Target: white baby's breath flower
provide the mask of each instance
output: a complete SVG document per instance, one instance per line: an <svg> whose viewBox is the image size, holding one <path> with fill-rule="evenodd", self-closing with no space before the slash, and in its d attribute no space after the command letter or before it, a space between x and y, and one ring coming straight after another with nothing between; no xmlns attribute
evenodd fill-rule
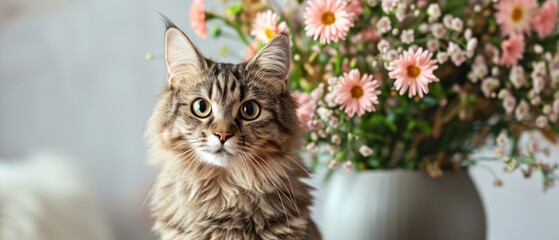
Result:
<svg viewBox="0 0 559 240"><path fill-rule="evenodd" d="M448 45L449 43L447 50L447 51L449 54L453 54L453 53L462 51L460 47L458 46L460 45L458 45L453 42L449 42Z"/></svg>
<svg viewBox="0 0 559 240"><path fill-rule="evenodd" d="M427 9L427 13L429 17L429 21L432 22L437 20L441 15L441 10L438 4L437 3L433 3L429 5Z"/></svg>
<svg viewBox="0 0 559 240"><path fill-rule="evenodd" d="M332 114L333 113L332 110L329 109L324 107L319 107L316 112L320 118L320 119L324 121L328 121L328 120Z"/></svg>
<svg viewBox="0 0 559 240"><path fill-rule="evenodd" d="M388 51L387 51L385 55L384 55L386 60L388 61L392 61L398 58L398 54L399 55L397 51L392 49Z"/></svg>
<svg viewBox="0 0 559 240"><path fill-rule="evenodd" d="M475 64L473 67L473 70L479 78L481 78L485 77L488 73L487 65L483 63L479 64Z"/></svg>
<svg viewBox="0 0 559 240"><path fill-rule="evenodd" d="M424 23L420 24L418 30L420 31L418 32L425 33L429 31L429 25L427 23Z"/></svg>
<svg viewBox="0 0 559 240"><path fill-rule="evenodd" d="M535 76L537 77L533 77L533 89L534 93L538 94L542 91L545 86L545 80L544 78L540 76Z"/></svg>
<svg viewBox="0 0 559 240"><path fill-rule="evenodd" d="M527 149L529 153L533 154L539 151L539 146L538 142L534 139L532 139L534 138L530 139L528 145L528 149Z"/></svg>
<svg viewBox="0 0 559 240"><path fill-rule="evenodd" d="M547 104L543 106L542 112L547 115L552 113L553 110L552 109L551 105Z"/></svg>
<svg viewBox="0 0 559 240"><path fill-rule="evenodd" d="M352 162L348 160L349 161L344 162L342 165L343 169L349 172L353 170L354 168L353 164Z"/></svg>
<svg viewBox="0 0 559 240"><path fill-rule="evenodd" d="M517 89L525 85L526 83L526 79L524 70L522 66L517 65L512 67L509 77L514 87Z"/></svg>
<svg viewBox="0 0 559 240"><path fill-rule="evenodd" d="M307 150L311 152L317 152L318 148L318 146L314 143L309 143L306 147Z"/></svg>
<svg viewBox="0 0 559 240"><path fill-rule="evenodd" d="M452 28L452 29L458 32L461 32L463 29L463 22L462 20L458 18L454 18L453 20L452 18L452 24L451 22Z"/></svg>
<svg viewBox="0 0 559 240"><path fill-rule="evenodd" d="M339 78L337 77L330 77L328 80L328 84L331 86L336 86L338 84L339 80Z"/></svg>
<svg viewBox="0 0 559 240"><path fill-rule="evenodd" d="M334 169L338 168L340 164L339 161L338 161L334 159L332 160L330 160L328 164L328 168L333 169Z"/></svg>
<svg viewBox="0 0 559 240"><path fill-rule="evenodd" d="M443 17L443 23L446 28L451 29L453 28L452 23L454 18L450 15L448 14Z"/></svg>
<svg viewBox="0 0 559 240"><path fill-rule="evenodd" d="M516 103L517 101L515 97L509 94L510 95L505 96L503 100L503 107L508 114L511 114L514 110L516 106Z"/></svg>
<svg viewBox="0 0 559 240"><path fill-rule="evenodd" d="M478 44L478 40L476 38L472 38L467 42L467 46L466 49L468 57L472 57L474 54Z"/></svg>
<svg viewBox="0 0 559 240"><path fill-rule="evenodd" d="M466 59L465 53L463 51L459 50L460 51L454 51L451 55L451 59L453 63L457 66L460 66Z"/></svg>
<svg viewBox="0 0 559 240"><path fill-rule="evenodd" d="M396 8L397 4L397 0L382 0L381 6L383 11L386 13L388 13L392 11Z"/></svg>
<svg viewBox="0 0 559 240"><path fill-rule="evenodd" d="M444 27L441 23L436 23L431 26L431 32L434 37L438 39L439 39L443 38L446 33L446 29Z"/></svg>
<svg viewBox="0 0 559 240"><path fill-rule="evenodd" d="M406 30L402 31L401 37L401 41L404 43L410 44L411 43L414 41L414 31L411 29Z"/></svg>
<svg viewBox="0 0 559 240"><path fill-rule="evenodd" d="M398 3L398 7L395 15L398 20L398 21L403 22L401 21L405 20L406 16L407 4L404 3L400 3L399 5Z"/></svg>
<svg viewBox="0 0 559 240"><path fill-rule="evenodd" d="M511 95L510 91L509 91L506 89L501 89L498 94L498 99L503 99L508 96Z"/></svg>
<svg viewBox="0 0 559 240"><path fill-rule="evenodd" d="M317 101L321 99L323 99L322 98L324 94L324 86L321 82L315 89L314 88L310 95L313 100Z"/></svg>
<svg viewBox="0 0 559 240"><path fill-rule="evenodd" d="M469 71L471 72L468 72L467 76L466 76L468 80L469 80L474 83L476 83L479 79L476 75L474 71Z"/></svg>
<svg viewBox="0 0 559 240"><path fill-rule="evenodd" d="M497 79L492 77L487 77L489 78L484 79L482 83L482 92L484 93L485 97L490 97L494 90L498 88L500 84L500 83Z"/></svg>
<svg viewBox="0 0 559 240"><path fill-rule="evenodd" d="M496 156L500 158L504 157L506 155L506 151L504 147L497 147L496 150Z"/></svg>
<svg viewBox="0 0 559 240"><path fill-rule="evenodd" d="M531 105L536 106L540 104L541 104L541 98L538 94L537 96L532 97L530 100Z"/></svg>
<svg viewBox="0 0 559 240"><path fill-rule="evenodd" d="M532 63L533 69L533 71L535 75L539 75L544 76L546 73L546 65L544 61L537 61L539 62L534 62Z"/></svg>
<svg viewBox="0 0 559 240"><path fill-rule="evenodd" d="M559 115L557 114L550 114L549 117L549 121L554 122L552 123L556 123L559 117Z"/></svg>
<svg viewBox="0 0 559 240"><path fill-rule="evenodd" d="M341 140L340 136L336 135L332 135L331 140L331 142L337 145L339 145L340 144L342 140Z"/></svg>
<svg viewBox="0 0 559 240"><path fill-rule="evenodd" d="M539 54L543 52L543 47L541 45L537 44L535 44L534 47L534 52L538 54Z"/></svg>
<svg viewBox="0 0 559 240"><path fill-rule="evenodd" d="M469 77L470 81L474 82L475 83L479 80L484 78L487 74L487 65L483 63L475 63L472 65L472 69L470 73L472 75L470 76Z"/></svg>
<svg viewBox="0 0 559 240"><path fill-rule="evenodd" d="M500 75L500 71L498 67L497 66L493 66L495 67L492 67L491 71L491 75L495 77L498 77Z"/></svg>
<svg viewBox="0 0 559 240"><path fill-rule="evenodd" d="M464 37L466 40L470 40L472 38L473 34L471 29L469 28L467 29L466 29L464 33Z"/></svg>
<svg viewBox="0 0 559 240"><path fill-rule="evenodd" d="M445 52L439 52L437 55L437 60L439 64L441 64L445 63L448 59L448 54Z"/></svg>
<svg viewBox="0 0 559 240"><path fill-rule="evenodd" d="M330 126L334 127L332 128L337 128L339 124L339 119L337 117L333 116L329 119L329 122Z"/></svg>
<svg viewBox="0 0 559 240"><path fill-rule="evenodd" d="M515 111L515 116L518 121L522 121L523 120L528 116L529 110L529 105L524 99L522 100L521 100L518 106Z"/></svg>
<svg viewBox="0 0 559 240"><path fill-rule="evenodd" d="M549 71L550 73L550 78L552 85L556 86L559 85L559 69L551 69L551 67Z"/></svg>
<svg viewBox="0 0 559 240"><path fill-rule="evenodd" d="M367 146L366 145L362 145L359 149L359 151L364 157L368 157L372 155L373 154L373 150Z"/></svg>
<svg viewBox="0 0 559 240"><path fill-rule="evenodd" d="M389 50L390 44L389 42L384 39L383 39L379 41L377 45L378 50L382 53L387 52Z"/></svg>
<svg viewBox="0 0 559 240"><path fill-rule="evenodd" d="M542 129L547 127L548 125L548 118L545 116L539 116L536 118L536 122L535 124L538 128L542 128Z"/></svg>
<svg viewBox="0 0 559 240"><path fill-rule="evenodd" d="M384 34L385 33L389 32L392 28L390 19L386 16L384 16L378 20L376 26L378 31Z"/></svg>
<svg viewBox="0 0 559 240"><path fill-rule="evenodd" d="M400 33L398 28L394 28L393 30L392 28L392 35L396 36L400 34L398 33Z"/></svg>
<svg viewBox="0 0 559 240"><path fill-rule="evenodd" d="M329 93L325 95L324 101L326 102L327 106L332 107L338 106L337 105L337 103L335 101L335 95L331 92L329 92Z"/></svg>
<svg viewBox="0 0 559 240"><path fill-rule="evenodd" d="M554 100L553 105L553 111L554 113L558 113L559 115L559 99L555 99L557 100Z"/></svg>
<svg viewBox="0 0 559 240"><path fill-rule="evenodd" d="M371 7L376 7L378 5L379 1L380 0L367 0L367 4Z"/></svg>
<svg viewBox="0 0 559 240"><path fill-rule="evenodd" d="M428 48L430 52L435 52L439 49L440 45L438 40L434 39L430 40L428 40L427 43L427 48Z"/></svg>
<svg viewBox="0 0 559 240"><path fill-rule="evenodd" d="M508 138L506 134L503 132L502 132L498 135L497 140L497 144L498 146L502 146L506 145L507 141L508 143Z"/></svg>

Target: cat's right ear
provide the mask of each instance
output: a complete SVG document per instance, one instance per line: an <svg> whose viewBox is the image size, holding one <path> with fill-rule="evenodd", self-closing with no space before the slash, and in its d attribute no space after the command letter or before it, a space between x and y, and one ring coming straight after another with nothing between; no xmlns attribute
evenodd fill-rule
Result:
<svg viewBox="0 0 559 240"><path fill-rule="evenodd" d="M191 41L182 31L175 27L169 27L166 32L165 37L165 55L168 72L168 78L169 84L178 84L186 82L184 81L189 81L195 78L207 68L207 64L204 57L199 52Z"/></svg>

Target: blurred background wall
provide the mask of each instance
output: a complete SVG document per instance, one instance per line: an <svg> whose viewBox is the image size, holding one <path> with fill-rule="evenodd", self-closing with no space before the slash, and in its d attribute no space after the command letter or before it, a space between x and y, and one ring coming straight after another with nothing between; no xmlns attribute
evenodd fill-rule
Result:
<svg viewBox="0 0 559 240"><path fill-rule="evenodd" d="M207 57L236 62L241 60L242 45L233 41L202 40L193 34L188 23L189 0L165 0L159 1L137 0L94 0L0 0L0 159L20 159L33 152L54 151L67 156L90 185L107 215L118 239L154 239L146 230L149 223L139 219L146 215L137 212L153 181L154 169L145 165L145 149L142 136L145 123L160 89L165 83L166 70L163 59L163 42L164 26L157 12L165 14L187 33ZM494 188L492 175L483 168L475 168L471 171L485 204L490 239L559 239L559 187L543 193L540 175L526 181L520 176L510 176L502 173L501 164L491 164L487 166L504 179L504 187ZM219 9L218 1L207 0L207 9ZM145 56L150 51L154 57L153 61L146 61ZM223 57L222 47L229 47L228 55ZM559 154L555 150L550 159L558 160Z"/></svg>

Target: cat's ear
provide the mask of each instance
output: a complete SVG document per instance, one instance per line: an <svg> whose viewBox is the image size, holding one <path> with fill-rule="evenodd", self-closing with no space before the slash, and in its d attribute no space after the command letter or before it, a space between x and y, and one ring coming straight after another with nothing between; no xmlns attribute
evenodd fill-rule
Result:
<svg viewBox="0 0 559 240"><path fill-rule="evenodd" d="M254 78L254 79L272 90L281 91L287 89L288 76L290 65L290 40L288 34L283 32L276 35L276 37L267 43L248 63L246 69Z"/></svg>
<svg viewBox="0 0 559 240"><path fill-rule="evenodd" d="M188 81L189 78L194 78L208 67L204 57L199 52L192 42L182 31L175 27L169 27L166 32L165 37L165 55L169 78L169 84L175 84L184 81Z"/></svg>

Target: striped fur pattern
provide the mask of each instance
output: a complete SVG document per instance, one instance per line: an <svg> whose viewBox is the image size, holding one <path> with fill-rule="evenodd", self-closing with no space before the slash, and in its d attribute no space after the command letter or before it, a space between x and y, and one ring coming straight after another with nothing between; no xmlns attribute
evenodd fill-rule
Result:
<svg viewBox="0 0 559 240"><path fill-rule="evenodd" d="M147 126L146 137L149 147L149 162L160 169L151 200L152 213L156 221L154 229L162 239L262 239L270 240L301 239L320 239L320 235L310 217L309 207L312 203L309 186L301 180L309 176L297 154L301 138L301 129L295 113L296 105L287 87L290 52L289 39L286 34L280 34L268 44L248 63L237 64L217 63L204 58L185 35L177 28L170 24L166 33L166 56L169 75L169 82L162 92ZM248 121L241 118L239 110L245 101L255 101L260 108L260 114L256 119ZM201 98L211 103L211 114L203 119L193 113L193 102ZM214 132L233 132L232 137L222 144Z"/></svg>

